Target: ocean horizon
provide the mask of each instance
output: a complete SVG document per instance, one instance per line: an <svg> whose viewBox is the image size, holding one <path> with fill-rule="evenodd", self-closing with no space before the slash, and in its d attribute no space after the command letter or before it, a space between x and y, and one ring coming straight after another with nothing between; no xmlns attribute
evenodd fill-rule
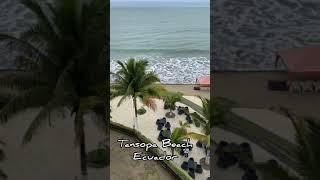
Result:
<svg viewBox="0 0 320 180"><path fill-rule="evenodd" d="M161 78L161 83L174 84L189 84L194 83L197 77L210 74L210 11L209 7L200 7L189 3L189 6L184 5L178 6L178 4L170 2L171 6L167 5L157 6L152 6L159 2L148 2L150 3L139 2L144 5L123 4L115 7L111 5L111 40L110 44L111 54L111 64L110 71L115 72L118 68L116 61L125 61L130 58L141 59L146 59L150 62L149 70L153 71Z"/></svg>

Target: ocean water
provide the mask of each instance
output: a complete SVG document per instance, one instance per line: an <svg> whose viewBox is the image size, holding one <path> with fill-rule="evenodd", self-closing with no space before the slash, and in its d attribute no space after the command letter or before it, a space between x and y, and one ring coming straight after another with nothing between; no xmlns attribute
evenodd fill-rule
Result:
<svg viewBox="0 0 320 180"><path fill-rule="evenodd" d="M162 83L194 83L196 78L202 75L206 75L210 73L210 33L210 11L209 7L200 7L196 6L192 7L184 6L179 7L179 5L169 7L161 6L156 7L154 6L147 7L139 6L133 6L127 7L121 6L113 7L111 2L111 40L110 44L111 52L111 64L110 71L115 72L118 68L116 61L124 61L131 57L138 59L147 59L150 65L149 70L154 71L160 78Z"/></svg>

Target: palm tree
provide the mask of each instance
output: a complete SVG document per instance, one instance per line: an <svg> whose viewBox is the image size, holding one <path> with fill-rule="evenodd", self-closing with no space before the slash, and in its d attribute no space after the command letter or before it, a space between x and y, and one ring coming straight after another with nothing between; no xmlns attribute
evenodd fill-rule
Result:
<svg viewBox="0 0 320 180"><path fill-rule="evenodd" d="M9 45L11 49L20 52L16 59L16 70L6 75L0 77L0 85L3 87L9 87L20 92L13 95L0 111L0 117L1 123L6 123L10 116L21 110L31 107L41 107L39 112L28 128L23 139L23 143L28 143L46 120L52 125L54 124L50 118L50 113L55 110L68 108L74 116L74 124L76 137L75 142L80 148L81 171L83 175L87 175L84 123L83 117L85 113L94 112L102 117L97 118L99 127L103 126L104 132L107 128L107 123L105 119L105 82L107 54L106 50L107 34L107 25L108 21L107 10L108 5L105 0L89 0L85 2L77 0L58 0L49 2L37 0L22 0L22 4L27 8L34 13L37 19L37 23L33 25L18 37L14 37L7 34L0 34L0 41Z"/></svg>
<svg viewBox="0 0 320 180"><path fill-rule="evenodd" d="M191 113L191 115L196 126L198 126L202 125L203 129L205 133L206 134L210 134L211 126L213 123L211 125L210 120L210 108L209 110L210 101L209 99L198 96L202 103L202 107L201 112L202 110L202 116L196 113Z"/></svg>
<svg viewBox="0 0 320 180"><path fill-rule="evenodd" d="M188 137L199 141L206 146L206 159L205 161L208 165L210 156L209 155L208 150L210 150L211 138L210 134L212 133L212 129L217 126L222 125L227 122L226 121L226 115L230 110L230 109L235 103L231 101L224 98L218 97L213 98L211 101L209 99L198 96L201 100L202 104L202 116L201 116L196 113L192 113L191 115L193 118L195 125L201 125L203 129L204 134L194 133L195 132L189 133ZM211 117L210 115L210 111L212 111ZM212 141L216 143L214 140Z"/></svg>
<svg viewBox="0 0 320 180"><path fill-rule="evenodd" d="M297 162L296 166L300 175L306 180L316 180L320 179L320 153L319 155L320 149L319 141L320 135L320 125L319 121L313 118L299 118L287 109L285 108L281 108L281 111L285 113L285 114L291 121L296 131L296 141L298 145L297 149L295 150L297 159Z"/></svg>
<svg viewBox="0 0 320 180"><path fill-rule="evenodd" d="M113 92L113 97L122 96L118 104L119 107L123 102L125 100L129 97L131 97L133 101L134 111L135 118L133 127L135 130L135 125L137 125L138 119L137 121L138 116L137 109L137 99L141 101L145 105L155 111L156 107L155 102L153 98L160 98L162 94L165 90L163 87L156 83L161 81L153 72L147 72L146 68L148 65L148 61L144 60L140 60L136 61L135 59L131 58L125 63L119 61L117 62L120 66L122 68L114 74L116 79L115 78L115 83L111 88L111 92Z"/></svg>
<svg viewBox="0 0 320 180"><path fill-rule="evenodd" d="M164 94L162 98L166 107L169 108L170 111L167 114L166 112L166 117L171 118L175 117L175 113L174 115L173 111L174 110L176 106L175 107L175 103L181 101L182 97L182 93L178 92L179 93L168 92Z"/></svg>
<svg viewBox="0 0 320 180"><path fill-rule="evenodd" d="M191 132L187 134L187 137L192 139L200 141L203 144L205 144L206 151L204 152L206 153L205 162L208 166L210 162L209 158L210 160L210 153L208 153L208 149L210 151L211 138L210 134L204 134L206 135L202 134L193 132Z"/></svg>
<svg viewBox="0 0 320 180"><path fill-rule="evenodd" d="M226 123L226 115L235 104L234 102L224 98L219 97L215 97L211 100L198 96L200 99L202 103L202 113L201 111L202 116L196 113L192 113L191 115L193 118L194 122L197 126L197 123L203 127L204 134L210 134L212 128ZM212 114L210 112L211 110Z"/></svg>
<svg viewBox="0 0 320 180"><path fill-rule="evenodd" d="M182 123L180 120L179 125L180 123L180 127L174 129L174 130L170 136L170 141L171 143L175 143L177 144L181 143L181 141L188 138L188 133L186 128L189 127L190 127L188 123ZM176 148L172 147L171 148L172 157L174 155L174 151L175 149Z"/></svg>

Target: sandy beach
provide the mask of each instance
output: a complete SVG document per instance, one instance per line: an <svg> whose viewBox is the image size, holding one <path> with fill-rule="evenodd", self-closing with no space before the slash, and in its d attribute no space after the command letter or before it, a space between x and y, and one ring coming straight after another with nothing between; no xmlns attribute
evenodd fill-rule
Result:
<svg viewBox="0 0 320 180"><path fill-rule="evenodd" d="M145 136L155 143L157 143L158 147L167 152L171 152L170 149L162 148L162 144L157 140L159 132L156 125L156 119L163 118L167 110L163 109L163 100L155 100L157 105L157 110L153 111L147 108L146 107L147 112L143 115L138 117L138 130ZM110 104L112 108L111 114L113 122L119 123L128 127L132 128L133 124L134 111L132 107L133 107L132 100L128 99L129 100L123 102L121 106L117 107L117 104L120 98L121 97L117 97L112 100ZM192 150L189 154L189 157L193 157L196 162L200 163L200 159L205 157L204 149L195 146L196 142L197 141L191 140L191 142L194 146ZM176 115L176 117L171 119L167 118L171 125L173 131L175 126L180 128L179 121L185 122L185 115ZM196 174L196 179L203 180L210 176L210 170L204 170L202 174ZM190 158L180 157L179 158L172 160L179 168L183 161L186 161ZM202 133L201 129L197 128L192 123L188 129L189 132L193 132ZM186 106L180 103L176 103L177 106ZM195 112L189 106L190 113ZM141 104L139 102L138 107L141 107ZM174 153L178 155L178 152Z"/></svg>
<svg viewBox="0 0 320 180"><path fill-rule="evenodd" d="M206 98L210 98L210 89L208 88L201 88L201 90L194 90L193 87L198 85L190 84L162 84L168 91L177 92L181 92L186 96L201 96Z"/></svg>

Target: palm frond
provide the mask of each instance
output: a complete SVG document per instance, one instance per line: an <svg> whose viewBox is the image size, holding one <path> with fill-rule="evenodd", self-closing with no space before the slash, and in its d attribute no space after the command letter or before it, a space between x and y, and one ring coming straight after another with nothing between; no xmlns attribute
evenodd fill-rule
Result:
<svg viewBox="0 0 320 180"><path fill-rule="evenodd" d="M28 90L25 91L20 94L17 95L10 100L0 111L0 122L3 123L7 122L8 118L19 111L26 109L24 108L34 107L38 107L48 102L49 99L51 95L51 91L49 88L45 87L38 87Z"/></svg>
<svg viewBox="0 0 320 180"><path fill-rule="evenodd" d="M16 56L14 60L14 64L18 72L19 70L22 71L38 71L40 68L40 63L39 63L34 59L38 59L36 58L30 57L23 55L18 55L20 56Z"/></svg>
<svg viewBox="0 0 320 180"><path fill-rule="evenodd" d="M23 144L25 144L31 141L33 137L39 129L44 123L47 120L49 124L49 126L52 126L51 115L50 115L52 111L63 107L64 103L64 99L63 99L55 97L49 101L44 107L42 107L40 111L35 118L31 123L28 128L24 135L23 140Z"/></svg>
<svg viewBox="0 0 320 180"><path fill-rule="evenodd" d="M4 88L16 89L20 90L24 90L32 88L43 85L44 83L41 79L40 74L32 72L16 71L14 71L14 72L1 75L0 78L0 86Z"/></svg>
<svg viewBox="0 0 320 180"><path fill-rule="evenodd" d="M58 35L59 33L57 29L53 23L52 21L51 23L49 16L43 9L40 3L40 1L36 0L21 0L21 3L25 6L35 14L39 22L40 22L46 25L44 26L50 27L51 31L56 32L54 33ZM48 10L52 10L52 8L48 8ZM52 11L51 13L53 13Z"/></svg>
<svg viewBox="0 0 320 180"><path fill-rule="evenodd" d="M46 52L48 48L48 45L57 44L58 44L60 39L57 36L53 31L52 33L52 29L44 24L39 23L32 26L28 29L22 33L21 32L20 39L30 42L39 49L43 51L44 52Z"/></svg>
<svg viewBox="0 0 320 180"><path fill-rule="evenodd" d="M123 102L124 101L128 98L128 97L124 95L125 96L122 96L117 105L119 107Z"/></svg>
<svg viewBox="0 0 320 180"><path fill-rule="evenodd" d="M170 137L172 143L180 143L181 140L182 142L182 140L187 138L187 133L186 129L182 128L175 128L172 133Z"/></svg>
<svg viewBox="0 0 320 180"><path fill-rule="evenodd" d="M54 91L55 96L57 96L64 97L66 105L74 102L74 101L77 97L77 93L76 93L74 81L72 75L72 74L75 64L74 62L70 62L63 70L60 74L57 80Z"/></svg>
<svg viewBox="0 0 320 180"><path fill-rule="evenodd" d="M38 63L41 61L39 60L44 61L51 64L53 66L55 66L60 65L52 58L51 58L46 54L30 43L24 40L5 34L1 34L0 32L0 41L2 42L6 42L7 46L10 50L16 50L21 54L24 56L31 57L27 59L31 60L30 64L31 63Z"/></svg>
<svg viewBox="0 0 320 180"><path fill-rule="evenodd" d="M143 96L141 99L142 103L154 111L156 110L157 106L155 100L148 96Z"/></svg>
<svg viewBox="0 0 320 180"><path fill-rule="evenodd" d="M294 126L296 130L296 141L298 144L298 148L296 152L298 158L298 162L297 166L299 171L301 175L307 179L314 180L318 179L320 178L319 165L320 155L319 157L320 147L318 141L320 137L320 133L318 128L320 128L320 124L315 121L316 120L307 119L291 121L295 124Z"/></svg>
<svg viewBox="0 0 320 180"><path fill-rule="evenodd" d="M196 140L198 140L206 144L208 144L210 141L210 137L209 135L205 135L193 132L188 132L186 136L189 138Z"/></svg>
<svg viewBox="0 0 320 180"><path fill-rule="evenodd" d="M199 113L193 112L195 113L190 113L191 116L193 121L196 126L204 125L209 122L208 121L208 120L205 119L198 114Z"/></svg>
<svg viewBox="0 0 320 180"><path fill-rule="evenodd" d="M186 129L184 128L190 128L190 124L188 122L184 122L184 123L181 121L179 121L180 128Z"/></svg>
<svg viewBox="0 0 320 180"><path fill-rule="evenodd" d="M146 86L145 85L140 87L137 91L138 96L139 96L143 97L142 96L146 95L156 98L160 98L166 93L166 89L162 86L158 84L151 84Z"/></svg>

